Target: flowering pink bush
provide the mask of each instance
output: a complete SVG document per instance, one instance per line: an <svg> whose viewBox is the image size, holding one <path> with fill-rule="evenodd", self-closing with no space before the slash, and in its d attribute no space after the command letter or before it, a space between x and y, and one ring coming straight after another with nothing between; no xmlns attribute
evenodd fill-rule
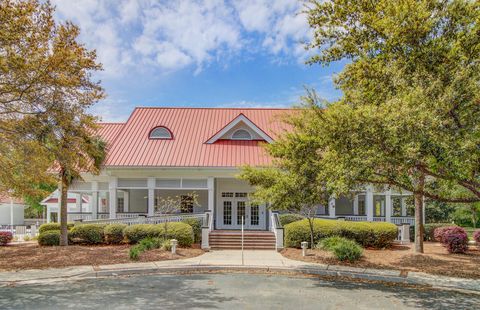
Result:
<svg viewBox="0 0 480 310"><path fill-rule="evenodd" d="M434 232L434 236L435 240L444 244L446 244L446 237L447 235L456 234L463 234L467 236L465 229L461 227L457 226L445 226L447 227L442 227L436 228Z"/></svg>
<svg viewBox="0 0 480 310"><path fill-rule="evenodd" d="M4 246L11 242L13 238L13 236L11 232L0 232L0 246Z"/></svg>
<svg viewBox="0 0 480 310"><path fill-rule="evenodd" d="M468 238L466 234L458 233L452 233L448 234L445 234L445 240L444 244L445 244L449 253L464 253L467 251L468 247Z"/></svg>

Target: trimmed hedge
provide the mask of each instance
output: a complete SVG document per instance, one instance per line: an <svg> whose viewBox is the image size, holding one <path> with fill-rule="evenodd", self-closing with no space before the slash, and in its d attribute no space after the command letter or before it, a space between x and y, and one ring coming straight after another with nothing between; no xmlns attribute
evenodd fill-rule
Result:
<svg viewBox="0 0 480 310"><path fill-rule="evenodd" d="M334 236L339 236L354 240L364 247L384 248L389 247L396 238L398 233L397 226L391 223L379 222L354 222L320 219L314 219L314 241L317 242L324 238ZM310 231L308 219L299 221L288 224L284 227L285 237L285 246L299 248L302 241L310 241Z"/></svg>
<svg viewBox="0 0 480 310"><path fill-rule="evenodd" d="M165 227L164 223L160 224L139 224L128 226L124 231L124 236L127 242L132 243L137 243L141 240L149 237L152 238L177 239L179 246L191 246L194 240L193 229L191 225L181 222L169 222L167 225L167 233L165 233Z"/></svg>
<svg viewBox="0 0 480 310"><path fill-rule="evenodd" d="M305 218L301 215L295 214L279 214L279 219L282 226L284 226L293 222L300 221L298 220L302 220Z"/></svg>
<svg viewBox="0 0 480 310"><path fill-rule="evenodd" d="M60 230L60 223L44 223L46 224L42 224L39 228L39 232L40 234L47 231L51 231ZM67 223L67 229L70 230L74 227L74 223Z"/></svg>
<svg viewBox="0 0 480 310"><path fill-rule="evenodd" d="M60 231L58 230L48 230L39 234L38 239L38 244L42 246L58 246L60 242Z"/></svg>
<svg viewBox="0 0 480 310"><path fill-rule="evenodd" d="M11 232L3 231L1 232L0 233L0 246L4 246L11 242L13 239L13 234Z"/></svg>
<svg viewBox="0 0 480 310"><path fill-rule="evenodd" d="M118 244L122 243L124 239L123 233L124 229L128 226L126 224L114 223L115 224L110 224L105 226L104 231L104 238L106 243L109 244Z"/></svg>
<svg viewBox="0 0 480 310"><path fill-rule="evenodd" d="M201 219L197 218L189 218L182 220L182 222L188 224L192 227L194 235L194 243L200 243L201 241L202 229L202 225L203 223Z"/></svg>
<svg viewBox="0 0 480 310"><path fill-rule="evenodd" d="M73 227L70 232L70 236L73 243L82 244L100 244L104 242L104 229L107 224L81 224Z"/></svg>

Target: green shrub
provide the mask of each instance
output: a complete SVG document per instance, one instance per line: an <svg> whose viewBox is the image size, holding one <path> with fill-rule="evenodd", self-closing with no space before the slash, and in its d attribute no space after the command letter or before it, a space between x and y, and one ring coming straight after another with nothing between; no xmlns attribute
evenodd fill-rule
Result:
<svg viewBox="0 0 480 310"><path fill-rule="evenodd" d="M122 243L124 239L123 232L127 225L125 224L113 223L115 224L110 224L105 226L104 230L104 234L105 242L108 244L118 244Z"/></svg>
<svg viewBox="0 0 480 310"><path fill-rule="evenodd" d="M164 223L160 224L138 224L126 227L124 231L124 236L126 240L130 243L137 243L141 240L149 237L154 238L173 239L177 239L179 246L191 246L194 240L193 235L193 231L192 227L188 224L181 222L169 222L167 225L167 233L165 233L165 227Z"/></svg>
<svg viewBox="0 0 480 310"><path fill-rule="evenodd" d="M171 241L169 240L163 240L163 242L161 248L166 251L171 251L172 246L171 245Z"/></svg>
<svg viewBox="0 0 480 310"><path fill-rule="evenodd" d="M193 234L193 230L191 226L185 223L179 222L172 222L168 224L168 230L167 234L164 234L164 224L159 224L162 228L162 233L161 237L168 240L173 239L177 240L179 246L191 246L193 242L194 238Z"/></svg>
<svg viewBox="0 0 480 310"><path fill-rule="evenodd" d="M398 231L397 226L391 223L379 222L353 222L322 219L314 219L314 241L318 241L324 238L334 236L341 236L355 241L364 247L384 248L390 246L397 236ZM310 231L308 219L303 220L291 223L285 226L285 247L295 247L299 248L302 241L310 241Z"/></svg>
<svg viewBox="0 0 480 310"><path fill-rule="evenodd" d="M42 224L39 228L39 233L42 233L47 231L51 231L60 230L60 223L44 223L46 224ZM67 223L67 229L70 230L74 227L74 223Z"/></svg>
<svg viewBox="0 0 480 310"><path fill-rule="evenodd" d="M42 246L58 246L60 242L60 231L58 230L48 230L39 234L38 239L38 244Z"/></svg>
<svg viewBox="0 0 480 310"><path fill-rule="evenodd" d="M192 227L194 235L194 243L200 243L201 241L202 229L202 225L203 223L201 219L197 218L189 218L182 220L182 222L188 224Z"/></svg>
<svg viewBox="0 0 480 310"><path fill-rule="evenodd" d="M293 222L295 222L304 219L304 217L300 215L296 214L279 214L279 219L282 226L284 226Z"/></svg>
<svg viewBox="0 0 480 310"><path fill-rule="evenodd" d="M156 238L148 237L141 240L135 245L131 247L129 251L129 255L130 259L134 260L138 260L139 256L144 252L150 250L159 248L163 248L164 244L168 241L161 238Z"/></svg>
<svg viewBox="0 0 480 310"><path fill-rule="evenodd" d="M343 237L335 236L331 236L333 237L328 237L321 240L320 241L316 247L327 251L332 251L333 247L334 247L341 242L349 239L347 239Z"/></svg>
<svg viewBox="0 0 480 310"><path fill-rule="evenodd" d="M107 224L81 224L75 226L71 229L70 234L73 243L84 244L99 244L104 242L104 229Z"/></svg>
<svg viewBox="0 0 480 310"><path fill-rule="evenodd" d="M354 241L353 240L343 239L334 246L333 245L332 251L336 258L341 261L345 261L347 260L351 262L358 260L362 255L363 251L362 247Z"/></svg>

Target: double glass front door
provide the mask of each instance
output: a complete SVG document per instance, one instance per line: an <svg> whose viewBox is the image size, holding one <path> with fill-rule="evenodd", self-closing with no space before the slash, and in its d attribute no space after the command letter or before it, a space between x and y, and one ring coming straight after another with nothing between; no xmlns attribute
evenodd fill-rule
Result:
<svg viewBox="0 0 480 310"><path fill-rule="evenodd" d="M217 228L222 229L241 229L243 220L244 229L257 230L265 229L265 206L248 204L246 197L222 197L219 207L217 221Z"/></svg>

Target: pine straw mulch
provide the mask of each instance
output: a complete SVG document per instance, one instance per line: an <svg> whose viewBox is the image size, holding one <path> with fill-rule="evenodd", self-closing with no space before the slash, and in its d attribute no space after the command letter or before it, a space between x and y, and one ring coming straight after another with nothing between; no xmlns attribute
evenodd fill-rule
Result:
<svg viewBox="0 0 480 310"><path fill-rule="evenodd" d="M35 242L27 242L25 243L17 243L6 246L0 247L0 271L23 270L30 269L60 268L64 267L84 265L101 265L136 262L129 259L129 245L103 245L93 246L71 245L67 247L54 246L50 247L44 247L40 246ZM181 259L193 257L203 254L205 252L199 248L199 245L195 245L190 248L177 248L177 254L173 255L168 251L157 249L144 252L140 255L139 262L143 262L167 260Z"/></svg>
<svg viewBox="0 0 480 310"><path fill-rule="evenodd" d="M377 250L373 249L365 249L363 256L359 261L352 263L339 261L329 252L317 249L307 251L308 256L302 257L302 249L287 248L282 251L282 255L291 259L324 264L340 265L363 268L391 269L429 273L430 274L456 277L480 279L480 249L470 246L466 254L451 254L439 243L428 242L424 244L424 254L414 254L414 244L402 245L395 245L388 249Z"/></svg>

